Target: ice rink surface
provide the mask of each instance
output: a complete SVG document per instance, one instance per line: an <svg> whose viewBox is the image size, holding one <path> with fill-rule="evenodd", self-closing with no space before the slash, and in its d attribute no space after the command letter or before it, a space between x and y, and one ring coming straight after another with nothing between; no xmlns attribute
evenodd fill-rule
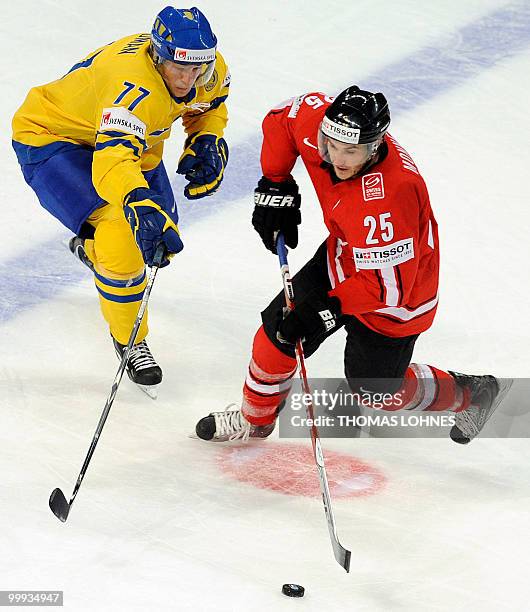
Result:
<svg viewBox="0 0 530 612"><path fill-rule="evenodd" d="M354 83L386 92L393 114L392 133L415 159L426 180L440 228L442 256L441 300L435 324L417 343L415 361L458 371L525 377L530 373L528 146L529 141L530 3L487 0L317 2L313 0L282 2L203 1L199 5L211 21L232 73L228 138L231 156L222 190L214 197L190 203L181 196L183 182L175 181L185 249L159 276L152 293L149 343L166 376L155 403L124 379L69 521L62 525L48 510L48 495L57 485L70 494L118 366L89 274L61 244L69 235L43 210L24 182L10 144L10 119L31 86L58 78L91 50L126 34L148 30L161 3L136 0L101 1L31 0L4 3L1 23L2 210L0 323L1 327L0 411L0 589L64 589L65 610L169 610L470 611L524 611L530 608L530 453L527 439L478 439L465 448L446 440L323 440L335 497L335 514L342 543L353 551L349 576L333 561L321 501L310 493L318 481L307 442L273 439L246 447L222 448L188 438L198 418L238 400L260 311L281 286L275 258L266 252L250 226L251 192L259 174L260 122L267 110L279 101L312 90L333 94ZM317 200L302 167L295 170L304 201L301 245L289 256L292 270L299 269L326 236ZM307 363L310 376L341 377L343 335L338 333ZM178 123L164 156L171 177L183 139ZM304 584L306 596L291 601L279 592L284 582Z"/></svg>

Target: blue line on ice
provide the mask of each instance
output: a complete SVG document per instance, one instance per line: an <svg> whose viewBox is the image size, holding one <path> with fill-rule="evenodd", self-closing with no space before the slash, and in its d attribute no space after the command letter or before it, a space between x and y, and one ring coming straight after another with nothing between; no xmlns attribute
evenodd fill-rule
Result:
<svg viewBox="0 0 530 612"><path fill-rule="evenodd" d="M478 75L501 61L514 56L530 45L530 3L517 2L492 12L445 37L436 44L419 49L408 57L384 68L377 74L362 79L362 87L384 90L389 100L393 115L411 111L422 104ZM20 313L54 297L61 291L86 278L86 272L74 258L68 254L59 239L39 244L0 264L0 275L3 280L3 289L0 301L0 323L5 323ZM260 173L258 161L261 138L257 135L231 148L230 160L223 186L218 194L211 199L194 203L183 202L180 208L183 227L218 211L223 205L246 196L250 197ZM301 92L289 92L293 95Z"/></svg>

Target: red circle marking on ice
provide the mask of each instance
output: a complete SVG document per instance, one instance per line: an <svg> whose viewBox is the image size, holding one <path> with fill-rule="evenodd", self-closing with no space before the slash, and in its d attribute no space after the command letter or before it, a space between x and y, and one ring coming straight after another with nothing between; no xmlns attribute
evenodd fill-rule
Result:
<svg viewBox="0 0 530 612"><path fill-rule="evenodd" d="M288 495L310 497L320 497L320 487L317 471L311 446L284 443L274 444L252 444L234 447L224 447L216 458L223 472L238 481L253 485L258 488L270 490ZM377 493L385 486L386 477L375 467L344 453L326 450L324 454L326 469L332 498L342 498L372 495Z"/></svg>

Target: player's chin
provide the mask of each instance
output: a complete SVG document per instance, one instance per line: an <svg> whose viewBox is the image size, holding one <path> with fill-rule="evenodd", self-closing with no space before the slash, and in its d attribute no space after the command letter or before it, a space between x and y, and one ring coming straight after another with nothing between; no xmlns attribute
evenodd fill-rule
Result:
<svg viewBox="0 0 530 612"><path fill-rule="evenodd" d="M351 178L356 172L356 168L344 167L334 166L334 171L338 178L343 180Z"/></svg>
<svg viewBox="0 0 530 612"><path fill-rule="evenodd" d="M182 88L174 87L175 86L171 87L171 92L173 96L180 98L184 97L189 94L190 90L191 91L192 87L186 88Z"/></svg>

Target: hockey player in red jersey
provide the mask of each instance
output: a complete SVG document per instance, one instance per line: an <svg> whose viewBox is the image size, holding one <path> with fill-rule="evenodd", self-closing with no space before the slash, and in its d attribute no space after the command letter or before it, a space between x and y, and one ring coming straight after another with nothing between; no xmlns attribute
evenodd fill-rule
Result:
<svg viewBox="0 0 530 612"><path fill-rule="evenodd" d="M343 326L346 330L345 375L351 386L366 380L362 392L399 392L406 402L386 408L456 412L451 438L464 444L476 436L505 393L508 384L489 376L469 376L410 362L417 337L432 325L438 302L439 251L437 225L430 204L427 188L414 161L404 148L387 132L391 116L383 93L374 93L351 86L334 100L322 93L307 93L271 110L263 121L262 176L255 191L255 205L252 221L266 248L275 253L278 233L282 233L289 248L297 247L301 197L291 172L298 157L302 159L318 197L329 236L293 280L296 308L284 316L285 299L282 291L262 313L263 324L256 333L241 408L212 413L199 421L195 430L201 439L221 441L266 436L272 432L278 412L289 391L296 370L295 343L301 338L306 358L313 354L324 340Z"/></svg>

